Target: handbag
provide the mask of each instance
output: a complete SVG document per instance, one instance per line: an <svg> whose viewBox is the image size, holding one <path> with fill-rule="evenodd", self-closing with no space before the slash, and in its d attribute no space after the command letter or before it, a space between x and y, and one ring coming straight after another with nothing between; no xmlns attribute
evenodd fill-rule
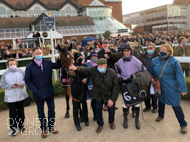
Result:
<svg viewBox="0 0 190 142"><path fill-rule="evenodd" d="M154 91L156 96L162 95L161 94L161 89L160 84L160 80L165 68L167 65L170 59L170 57L165 64L160 74L159 78L154 78L156 79L152 78L153 82Z"/></svg>
<svg viewBox="0 0 190 142"><path fill-rule="evenodd" d="M28 97L24 100L24 107L30 106L30 99L32 98Z"/></svg>

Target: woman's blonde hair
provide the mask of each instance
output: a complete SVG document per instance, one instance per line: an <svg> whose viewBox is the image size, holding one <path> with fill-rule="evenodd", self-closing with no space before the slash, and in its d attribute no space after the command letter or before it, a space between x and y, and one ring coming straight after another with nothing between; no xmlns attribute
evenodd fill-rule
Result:
<svg viewBox="0 0 190 142"><path fill-rule="evenodd" d="M168 52L169 52L169 56L173 56L173 49L170 44L163 44L162 43L161 48L164 47L165 47Z"/></svg>

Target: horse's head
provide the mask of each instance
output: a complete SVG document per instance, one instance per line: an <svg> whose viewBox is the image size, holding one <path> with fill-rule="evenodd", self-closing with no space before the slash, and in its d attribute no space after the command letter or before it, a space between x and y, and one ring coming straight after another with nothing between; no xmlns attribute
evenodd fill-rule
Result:
<svg viewBox="0 0 190 142"><path fill-rule="evenodd" d="M74 71L70 71L69 68L70 65L73 64L73 60L74 58L71 52L72 47L73 49L72 42L69 47L63 46L59 44L58 43L57 47L61 55L61 60L62 68L65 68L71 79L74 79L75 75L75 72Z"/></svg>
<svg viewBox="0 0 190 142"><path fill-rule="evenodd" d="M59 44L57 45L59 46L57 46L61 56L61 60L62 66L68 70L69 70L69 66L73 63L73 59L74 59L72 54L71 53L72 45L71 43L69 47L63 46Z"/></svg>

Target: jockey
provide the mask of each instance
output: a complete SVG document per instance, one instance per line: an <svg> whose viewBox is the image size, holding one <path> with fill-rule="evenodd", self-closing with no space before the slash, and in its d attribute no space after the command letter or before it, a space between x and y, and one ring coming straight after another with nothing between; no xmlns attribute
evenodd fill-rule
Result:
<svg viewBox="0 0 190 142"><path fill-rule="evenodd" d="M118 62L116 66L117 75L119 80L119 81L124 80L128 80L131 82L130 78L132 74L134 74L139 71L142 71L142 64L136 57L132 55L132 49L130 44L126 43L127 44L123 44L122 48L123 56ZM126 83L121 83L120 81L121 92L122 90L122 95L128 96L129 97L128 100L130 105L128 105L127 106L128 102L126 104L126 100L123 99L123 109L124 121L123 126L126 130L128 127L128 120L127 116L129 112L129 110L128 106L132 105L133 106L135 107L136 113L135 120L136 128L139 129L141 128L139 120L140 104L141 101L135 97L131 97L130 92L129 94L128 90L126 86ZM134 103L130 103L131 100ZM144 69L146 70L145 67Z"/></svg>

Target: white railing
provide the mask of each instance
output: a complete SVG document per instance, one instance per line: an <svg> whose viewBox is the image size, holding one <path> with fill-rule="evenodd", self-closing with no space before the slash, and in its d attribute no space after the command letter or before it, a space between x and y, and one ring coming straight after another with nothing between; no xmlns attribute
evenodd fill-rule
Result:
<svg viewBox="0 0 190 142"><path fill-rule="evenodd" d="M34 57L31 57L27 58L21 58L15 60L20 61L32 60L33 58ZM47 56L43 56L43 58L52 58L52 55L45 55ZM0 70L0 75L1 75L8 69L2 69L4 70ZM6 60L0 60L0 63L5 63L8 61ZM26 67L18 67L18 69L21 69L25 71ZM55 57L58 57L59 54L56 54Z"/></svg>
<svg viewBox="0 0 190 142"><path fill-rule="evenodd" d="M171 46L175 47L180 45L179 44L174 44ZM161 46L162 45L157 45L156 48L160 48ZM143 48L147 48L147 46L143 46Z"/></svg>
<svg viewBox="0 0 190 142"><path fill-rule="evenodd" d="M176 56L174 57L181 63L190 63L190 57L186 57ZM24 58L16 59L18 61L22 61L31 60L34 58L32 57L28 58ZM0 75L1 75L8 69L2 69L4 70L0 70ZM52 55L46 55L48 56L43 56L43 58L52 58ZM5 63L8 61L6 60L0 60L0 63ZM19 67L17 68L21 69L25 71L26 67ZM55 54L55 57L58 57L59 55L60 54Z"/></svg>

